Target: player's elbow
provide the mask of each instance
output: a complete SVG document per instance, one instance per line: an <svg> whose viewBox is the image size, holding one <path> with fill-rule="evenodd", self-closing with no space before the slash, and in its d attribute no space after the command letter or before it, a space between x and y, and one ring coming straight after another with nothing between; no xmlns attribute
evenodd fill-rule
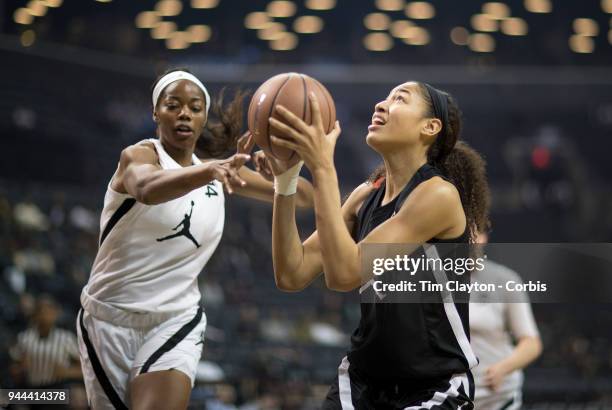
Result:
<svg viewBox="0 0 612 410"><path fill-rule="evenodd" d="M538 336L532 338L532 342L534 353L534 359L538 357L542 354L543 348L542 339Z"/></svg>
<svg viewBox="0 0 612 410"><path fill-rule="evenodd" d="M340 292L348 292L353 290L359 286L360 281L355 279L355 278L337 275L331 275L325 274L325 282L328 289Z"/></svg>
<svg viewBox="0 0 612 410"><path fill-rule="evenodd" d="M294 275L288 272L281 271L275 268L275 282L278 289L285 292L298 292L304 289L306 285L300 281L296 279Z"/></svg>
<svg viewBox="0 0 612 410"><path fill-rule="evenodd" d="M144 177L137 180L135 184L135 199L139 202L146 205L156 205L164 202L164 200L159 189L155 185L155 181L148 177Z"/></svg>
<svg viewBox="0 0 612 410"><path fill-rule="evenodd" d="M139 183L136 185L135 196L136 201L145 205L155 205L160 202L155 201L155 197L151 189L142 183Z"/></svg>

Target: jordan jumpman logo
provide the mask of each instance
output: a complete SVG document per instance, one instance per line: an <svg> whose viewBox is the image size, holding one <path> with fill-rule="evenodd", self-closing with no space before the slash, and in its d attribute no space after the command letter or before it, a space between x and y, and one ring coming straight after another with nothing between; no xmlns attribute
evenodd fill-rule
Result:
<svg viewBox="0 0 612 410"><path fill-rule="evenodd" d="M184 219L175 227L171 230L177 230L181 225L183 226L181 230L174 234L168 235L168 236L156 239L159 242L171 239L182 236L184 236L192 241L199 249L200 245L192 235L190 232L190 226L191 222L190 221L192 214L194 203L195 202L191 201L191 209L189 214L185 214Z"/></svg>

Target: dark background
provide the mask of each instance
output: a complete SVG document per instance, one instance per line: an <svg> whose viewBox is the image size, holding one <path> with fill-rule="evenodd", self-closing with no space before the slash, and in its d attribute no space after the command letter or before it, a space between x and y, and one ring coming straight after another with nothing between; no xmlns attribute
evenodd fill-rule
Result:
<svg viewBox="0 0 612 410"><path fill-rule="evenodd" d="M485 2L433 1L436 17L415 22L429 31L430 43L414 47L394 38L391 50L380 52L367 51L362 40L369 32L363 21L366 14L379 11L375 2L339 0L331 10L313 11L297 0L297 15L318 15L325 24L320 34L299 34L296 49L277 52L243 25L248 12L265 11L269 1L221 1L213 9L195 9L185 0L180 15L162 19L175 22L180 31L195 23L211 26L211 40L180 50L168 50L164 41L151 39L149 30L135 27L137 13L154 9L156 1L66 1L25 25L14 22L16 9L30 6L23 0L0 1L0 336L0 385L10 386L8 348L27 323L25 315L32 296L51 291L64 305L63 325L72 329L81 287L86 282L94 255L103 195L123 147L154 135L150 103L150 87L158 73L175 66L188 66L216 95L222 87L255 89L264 79L284 71L300 71L320 79L332 93L343 132L335 155L343 195L363 181L380 160L364 141L374 104L384 98L392 87L407 80L426 81L455 95L465 115L464 139L486 157L492 194L492 242L610 242L612 235L612 192L608 178L612 173L612 56L611 15L604 11L607 1L554 2L551 13L529 13L523 0L506 1L514 17L523 17L529 28L526 36L512 36L494 31L495 51L483 53L452 43L449 32L459 25L474 33L470 20ZM216 395L240 405L260 398L259 408L309 408L309 397L315 404L333 378L359 314L355 296L326 291L320 282L300 294L283 294L274 287L270 251L270 206L232 197L227 200L226 232L217 252L200 277L209 325L203 358L223 368L225 376L221 385L206 384L194 393L194 407ZM544 354L526 373L525 400L528 408L565 408L572 404L603 403L612 390L612 310L609 305L537 305L533 305L544 343ZM592 18L599 24L592 53L574 53L569 44L575 18ZM305 234L314 226L310 211L300 215ZM312 336L320 327L338 333L339 339ZM391 20L408 19L401 11L385 11ZM275 18L290 28L295 17Z"/></svg>

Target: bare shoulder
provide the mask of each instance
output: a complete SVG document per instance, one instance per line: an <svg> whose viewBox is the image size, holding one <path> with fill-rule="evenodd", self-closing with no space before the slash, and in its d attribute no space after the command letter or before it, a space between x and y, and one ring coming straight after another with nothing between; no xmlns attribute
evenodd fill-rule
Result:
<svg viewBox="0 0 612 410"><path fill-rule="evenodd" d="M147 165L159 166L159 158L157 152L153 143L149 142L141 142L143 143L134 144L123 149L120 156L119 165L111 180L110 186L114 190L121 193L127 193L124 184L124 178L127 170L130 165Z"/></svg>
<svg viewBox="0 0 612 410"><path fill-rule="evenodd" d="M149 142L143 142L137 144L131 145L122 150L120 158L120 167L125 167L131 163L146 164L157 165L159 162L158 154L153 143Z"/></svg>
<svg viewBox="0 0 612 410"><path fill-rule="evenodd" d="M418 185L408 197L401 209L413 210L418 208L419 212L426 210L435 212L441 210L452 210L461 207L461 199L457 188L451 183L440 177L436 176L425 181Z"/></svg>

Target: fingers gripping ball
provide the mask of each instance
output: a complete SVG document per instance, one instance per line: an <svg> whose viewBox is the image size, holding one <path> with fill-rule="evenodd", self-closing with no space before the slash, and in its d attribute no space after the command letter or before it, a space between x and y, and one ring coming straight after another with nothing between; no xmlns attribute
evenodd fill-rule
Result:
<svg viewBox="0 0 612 410"><path fill-rule="evenodd" d="M257 145L267 153L280 160L293 162L298 160L298 156L293 150L272 144L270 140L271 131L268 119L272 117L283 122L282 117L274 109L276 105L282 105L308 124L312 123L310 102L308 96L312 91L315 95L320 107L323 127L327 133L333 129L336 118L335 104L328 90L317 80L307 75L299 73L283 73L270 78L259 87L251 99L248 112L248 125ZM283 138L282 133L276 132L276 136Z"/></svg>

